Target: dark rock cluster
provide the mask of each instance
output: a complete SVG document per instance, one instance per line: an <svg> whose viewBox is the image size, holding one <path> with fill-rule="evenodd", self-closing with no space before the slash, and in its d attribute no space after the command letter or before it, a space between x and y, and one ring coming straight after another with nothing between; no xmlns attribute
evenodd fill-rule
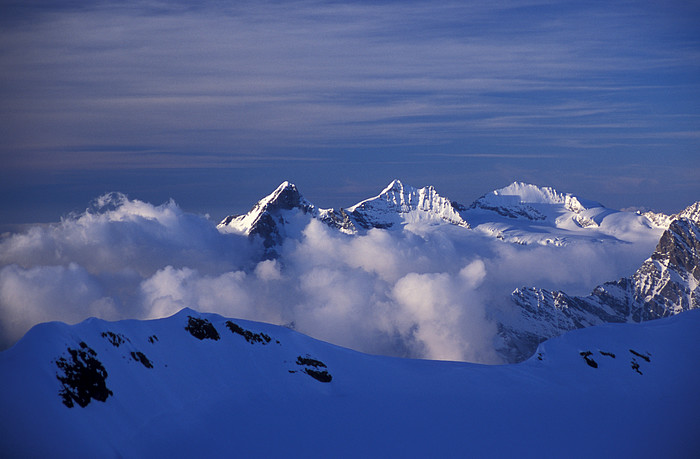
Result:
<svg viewBox="0 0 700 459"><path fill-rule="evenodd" d="M105 402L109 396L113 395L112 391L107 388L106 384L107 372L102 364L97 358L97 353L84 342L79 342L79 349L67 348L69 358L61 357L55 363L59 370L56 376L63 386L59 393L63 402L67 407L72 408L76 402L80 407L86 407L93 399L98 401Z"/></svg>

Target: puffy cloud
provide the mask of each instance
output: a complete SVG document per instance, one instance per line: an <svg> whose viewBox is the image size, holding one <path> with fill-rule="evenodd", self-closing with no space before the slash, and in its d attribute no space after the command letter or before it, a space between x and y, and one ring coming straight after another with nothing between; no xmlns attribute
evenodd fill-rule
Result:
<svg viewBox="0 0 700 459"><path fill-rule="evenodd" d="M115 303L112 298L105 296L99 282L83 268L71 262L68 266L42 266L26 269L16 265L4 266L0 272L0 346L5 347L18 339L32 326L40 322L57 321L76 323L90 316L99 316L110 320L118 317Z"/></svg>
<svg viewBox="0 0 700 459"><path fill-rule="evenodd" d="M230 271L214 277L200 275L198 271L188 268L176 269L171 266L167 266L153 275L141 284L142 300L143 309L147 317L154 318L169 316L186 307L241 317L250 317L249 309L252 301L246 289L247 274L241 271Z"/></svg>
<svg viewBox="0 0 700 459"><path fill-rule="evenodd" d="M405 326L409 326L420 343L425 347L424 353L426 357L436 359L464 360L494 363L498 362L499 358L493 349L493 341L496 331L496 325L486 319L485 310L480 294L474 290L485 277L484 263L478 260L464 267L455 276L447 273L427 274L409 273L398 281L392 290L392 294L398 305L398 314Z"/></svg>
<svg viewBox="0 0 700 459"><path fill-rule="evenodd" d="M281 276L279 264L276 260L264 260L257 264L255 268L255 274L259 279L266 280L277 280L281 279Z"/></svg>
<svg viewBox="0 0 700 459"><path fill-rule="evenodd" d="M262 261L262 247L240 236L219 233L211 220L184 212L172 201L156 207L118 194L101 197L92 209L52 225L31 227L27 232L6 237L0 244L0 346L10 345L33 324L48 320L75 322L93 315L109 319L164 317L184 307L235 317L287 325L317 338L366 352L387 355L496 363L500 360L493 347L497 328L493 319L510 309L509 292L523 285L564 287L578 293L588 292L599 282L630 274L654 248L648 243L611 244L607 243L574 244L566 247L514 246L461 228L410 224L401 231L372 230L361 236L349 236L333 230L313 219L303 223L301 237L287 240L279 251L279 259Z"/></svg>
<svg viewBox="0 0 700 459"><path fill-rule="evenodd" d="M90 273L118 272L124 270L132 270L143 276L151 275L166 265L181 266L195 266L206 272L217 272L234 268L250 259L251 247L244 238L231 235L222 236L206 218L184 212L172 201L156 206L137 200L129 200L124 194L112 193L98 198L90 209L81 214L67 217L57 224L31 227L27 232L10 236L0 244L0 263L4 265L13 263L26 267L44 265L65 265L74 262L82 266Z"/></svg>

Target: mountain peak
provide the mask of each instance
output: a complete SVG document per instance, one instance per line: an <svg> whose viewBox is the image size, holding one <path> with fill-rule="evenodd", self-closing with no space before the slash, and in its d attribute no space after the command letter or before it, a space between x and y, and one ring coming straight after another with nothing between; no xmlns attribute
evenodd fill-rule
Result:
<svg viewBox="0 0 700 459"><path fill-rule="evenodd" d="M520 203L539 204L564 204L567 209L573 212L579 212L589 207L603 207L598 203L588 202L586 207L579 198L569 193L562 193L551 187L543 187L528 183L516 181L506 187L492 191L494 196L511 196L519 198Z"/></svg>
<svg viewBox="0 0 700 459"><path fill-rule="evenodd" d="M389 228L401 224L427 220L450 223L469 228L469 224L463 219L451 201L439 195L431 185L419 189L404 184L396 178L377 196L363 201L349 208L348 211L359 226L366 228Z"/></svg>
<svg viewBox="0 0 700 459"><path fill-rule="evenodd" d="M274 206L280 209L291 209L295 207L309 207L311 204L302 197L295 184L288 181L283 181L272 193L261 200L260 200L256 206L265 207L266 209L271 206Z"/></svg>
<svg viewBox="0 0 700 459"><path fill-rule="evenodd" d="M389 184L379 195L383 195L392 191L397 192L403 192L404 188L404 184L398 179L394 179L393 181L389 183ZM413 187L408 187L411 188Z"/></svg>
<svg viewBox="0 0 700 459"><path fill-rule="evenodd" d="M516 181L507 186L493 191L481 197L472 204L471 208L493 211L503 216L514 218L526 218L530 220L543 220L547 218L541 207L562 206L564 210L578 214L588 209L603 206L596 202L581 199L569 193L562 193L551 187L542 187L528 183Z"/></svg>
<svg viewBox="0 0 700 459"><path fill-rule="evenodd" d="M270 249L274 246L280 244L286 235L284 228L286 219L283 214L295 210L299 213L304 214L308 213L313 214L317 213L315 206L304 198L293 183L284 181L270 194L257 202L249 212L241 216L231 215L225 218L217 227L221 232L229 232L240 233L251 236L260 236L266 248ZM272 251L269 256L273 256Z"/></svg>
<svg viewBox="0 0 700 459"><path fill-rule="evenodd" d="M648 211L641 214L651 221L656 226L661 228L668 229L673 222L681 218L685 218L694 222L700 225L700 200L690 205L676 214L670 215L659 212Z"/></svg>
<svg viewBox="0 0 700 459"><path fill-rule="evenodd" d="M691 220L697 224L700 224L700 201L694 203L687 207L677 214L673 216L677 219L684 218Z"/></svg>
<svg viewBox="0 0 700 459"><path fill-rule="evenodd" d="M642 322L669 316L693 309L700 309L700 227L692 220L681 218L673 221L661 237L654 252L632 276L599 285L587 296L570 296L563 292L534 288L515 289L511 297L518 308L521 322L515 321L503 328L511 330L505 335L512 349L533 349L536 342L574 329L611 322ZM538 336L529 332L518 333L517 329L527 322L545 324Z"/></svg>

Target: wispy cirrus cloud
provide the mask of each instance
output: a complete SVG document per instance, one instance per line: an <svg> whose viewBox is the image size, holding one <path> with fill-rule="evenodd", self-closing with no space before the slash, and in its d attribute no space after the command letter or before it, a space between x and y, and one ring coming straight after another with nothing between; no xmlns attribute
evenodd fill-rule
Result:
<svg viewBox="0 0 700 459"><path fill-rule="evenodd" d="M83 167L85 158L70 151L95 145L141 145L164 153L146 156L152 165L181 164L176 152L197 156L223 152L231 160L243 153L287 155L284 146L314 147L335 144L366 146L420 141L435 144L486 135L504 137L533 136L564 137L573 129L586 129L589 135L611 127L634 137L628 118L632 112L662 135L669 123L646 111L642 101L628 95L643 86L662 93L678 84L662 77L669 72L688 75L698 68L697 35L676 32L676 41L654 40L655 33L671 35L670 13L633 3L615 8L557 2L503 2L487 6L476 3L346 3L300 1L223 4L206 2L201 4L144 2L82 4L65 8L50 3L16 10L17 19L1 31L3 108L0 112L6 141L2 157L15 156L14 165L31 167L48 154L62 157L55 167ZM94 157L107 157L105 168L125 161L138 166L140 159L105 149ZM596 117L596 123L581 123L581 116Z"/></svg>

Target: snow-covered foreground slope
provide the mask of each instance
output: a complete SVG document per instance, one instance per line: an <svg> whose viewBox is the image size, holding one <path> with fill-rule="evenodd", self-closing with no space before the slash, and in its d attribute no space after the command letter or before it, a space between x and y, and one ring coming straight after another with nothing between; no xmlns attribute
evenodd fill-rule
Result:
<svg viewBox="0 0 700 459"><path fill-rule="evenodd" d="M185 310L169 318L150 321L105 322L94 318L74 326L54 322L37 326L12 348L0 354L0 449L5 457L116 457L174 456L435 457L691 457L700 451L699 427L700 385L700 310L641 324L613 324L571 332L541 345L533 358L518 365L488 366L464 363L401 359L367 355L317 341L285 328Z"/></svg>

